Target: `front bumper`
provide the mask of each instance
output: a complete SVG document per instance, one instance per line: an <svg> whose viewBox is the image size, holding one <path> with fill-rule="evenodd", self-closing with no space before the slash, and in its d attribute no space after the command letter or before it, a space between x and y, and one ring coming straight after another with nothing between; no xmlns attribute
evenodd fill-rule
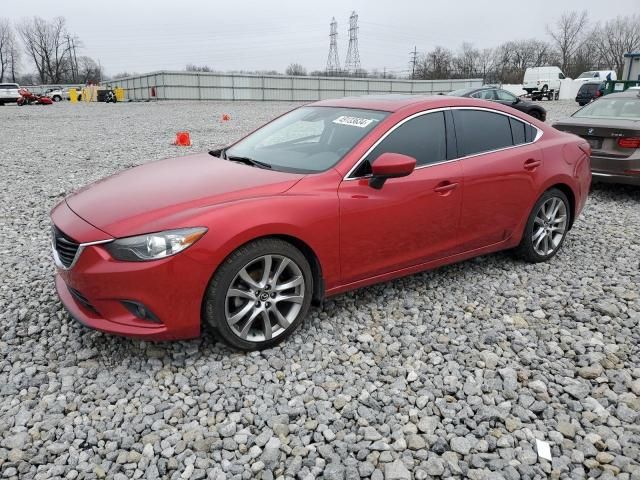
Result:
<svg viewBox="0 0 640 480"><path fill-rule="evenodd" d="M196 260L189 249L169 258L145 262L126 262L114 260L101 243L84 247L72 267L68 269L57 267L55 282L58 294L64 306L75 319L91 328L113 334L149 340L170 340L194 338L200 335L202 300L212 272L210 266ZM77 241L87 243L97 238L87 236L95 228L76 215L66 205L60 204L52 213L52 220L65 234ZM126 305L131 302L144 306L146 311L151 312L153 319L139 317Z"/></svg>

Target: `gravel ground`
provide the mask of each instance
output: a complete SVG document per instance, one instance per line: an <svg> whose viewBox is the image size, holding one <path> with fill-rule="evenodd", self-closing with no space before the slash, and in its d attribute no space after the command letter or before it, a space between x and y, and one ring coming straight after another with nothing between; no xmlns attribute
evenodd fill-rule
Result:
<svg viewBox="0 0 640 480"><path fill-rule="evenodd" d="M85 329L65 314L55 295L48 236L50 208L67 193L91 181L141 162L201 150L230 141L295 105L282 103L168 103L0 107L0 145L3 162L0 260L0 478L97 478L330 479L519 478L605 478L640 479L640 384L639 329L640 190L619 186L595 186L587 207L558 256L548 263L528 266L500 253L339 296L314 309L305 325L283 346L245 355L228 350L208 334L195 341L156 344L118 338ZM170 145L176 130L190 130L194 147L181 149ZM547 102L551 120L576 108L574 102ZM537 457L536 438L551 444L552 462ZM231 115L231 121L221 122L223 112Z"/></svg>

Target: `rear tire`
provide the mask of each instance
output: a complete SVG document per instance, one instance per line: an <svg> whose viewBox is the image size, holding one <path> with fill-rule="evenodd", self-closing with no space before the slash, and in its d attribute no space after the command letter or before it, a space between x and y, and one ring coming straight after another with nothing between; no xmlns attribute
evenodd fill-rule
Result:
<svg viewBox="0 0 640 480"><path fill-rule="evenodd" d="M59 96L57 95L53 97L52 98L52 99L54 102L58 102L62 100L63 99Z"/></svg>
<svg viewBox="0 0 640 480"><path fill-rule="evenodd" d="M562 246L568 232L571 218L570 204L565 194L560 190L553 188L544 193L535 204L528 218L520 245L514 250L517 256L530 263L537 263L549 260L557 253Z"/></svg>
<svg viewBox="0 0 640 480"><path fill-rule="evenodd" d="M271 347L285 340L298 328L306 316L311 303L314 279L308 260L296 247L280 239L268 238L252 242L237 249L221 264L211 280L204 299L203 316L207 324L212 327L221 339L230 346L243 351L259 350Z"/></svg>

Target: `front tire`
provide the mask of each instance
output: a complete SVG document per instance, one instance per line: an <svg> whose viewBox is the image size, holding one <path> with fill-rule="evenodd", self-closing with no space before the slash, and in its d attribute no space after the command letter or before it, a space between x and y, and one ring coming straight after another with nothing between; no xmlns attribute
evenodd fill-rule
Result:
<svg viewBox="0 0 640 480"><path fill-rule="evenodd" d="M204 320L212 327L225 343L235 348L246 351L259 350L271 347L283 341L292 334L305 318L311 302L313 289L313 277L309 263L304 255L296 247L280 239L270 238L255 241L239 248L230 255L217 270L206 292L203 311Z"/></svg>
<svg viewBox="0 0 640 480"><path fill-rule="evenodd" d="M53 96L52 99L54 102L58 102L62 100L62 98L61 97L56 95L57 96Z"/></svg>
<svg viewBox="0 0 640 480"><path fill-rule="evenodd" d="M565 194L560 190L553 188L544 193L536 203L529 216L520 245L516 248L516 254L525 261L532 263L537 263L549 260L558 252L564 242L569 228L571 211L569 202Z"/></svg>

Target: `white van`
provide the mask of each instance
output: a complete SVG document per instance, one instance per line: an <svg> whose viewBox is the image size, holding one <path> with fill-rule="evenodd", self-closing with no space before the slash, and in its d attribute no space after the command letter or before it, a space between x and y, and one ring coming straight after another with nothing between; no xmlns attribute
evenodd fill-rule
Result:
<svg viewBox="0 0 640 480"><path fill-rule="evenodd" d="M611 70L602 70L598 71L586 71L580 74L575 80L577 82L583 83L594 80L606 81L609 77L610 80L617 80L617 76L615 71Z"/></svg>
<svg viewBox="0 0 640 480"><path fill-rule="evenodd" d="M535 91L539 91L545 93L551 91L559 91L560 87L560 81L566 78L560 68L555 66L544 66L542 67L537 67L527 68L524 75L523 88L526 92L530 94Z"/></svg>

